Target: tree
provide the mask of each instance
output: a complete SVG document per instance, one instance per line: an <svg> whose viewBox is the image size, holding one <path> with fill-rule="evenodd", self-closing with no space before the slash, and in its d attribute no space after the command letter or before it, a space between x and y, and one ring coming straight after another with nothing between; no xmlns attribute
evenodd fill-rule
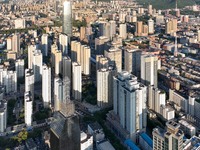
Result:
<svg viewBox="0 0 200 150"><path fill-rule="evenodd" d="M18 133L19 134L12 139L19 141L17 142L21 143L23 141L27 140L28 134L28 133L24 128L22 131Z"/></svg>

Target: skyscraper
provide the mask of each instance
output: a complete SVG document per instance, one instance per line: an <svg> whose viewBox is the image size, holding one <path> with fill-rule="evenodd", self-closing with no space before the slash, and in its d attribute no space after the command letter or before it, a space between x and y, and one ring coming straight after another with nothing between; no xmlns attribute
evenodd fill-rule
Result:
<svg viewBox="0 0 200 150"><path fill-rule="evenodd" d="M43 104L45 108L49 107L49 106L51 103L51 68L49 67L45 64L43 65L42 80L42 92Z"/></svg>
<svg viewBox="0 0 200 150"><path fill-rule="evenodd" d="M36 45L28 45L28 67L29 69L33 69L33 55L36 49L37 49Z"/></svg>
<svg viewBox="0 0 200 150"><path fill-rule="evenodd" d="M148 7L148 11L149 15L152 15L152 5L149 5Z"/></svg>
<svg viewBox="0 0 200 150"><path fill-rule="evenodd" d="M63 24L62 29L63 27L63 33L64 33L70 38L72 35L72 13L71 2L69 1L64 1L63 6Z"/></svg>
<svg viewBox="0 0 200 150"><path fill-rule="evenodd" d="M30 91L29 92L25 92L24 95L24 109L25 115L24 116L25 120L25 124L28 126L31 126L32 124L32 120L33 108L33 104L32 97Z"/></svg>
<svg viewBox="0 0 200 150"><path fill-rule="evenodd" d="M62 74L62 52L60 50L56 50L55 55L54 53L55 59L55 73L56 75L61 74Z"/></svg>
<svg viewBox="0 0 200 150"><path fill-rule="evenodd" d="M165 149L174 150L183 150L183 141L184 133L181 129L180 131L180 124L177 123L172 120L171 120L166 123L167 129L168 130L164 130L159 128L154 128L153 133L153 149L156 150L167 150Z"/></svg>
<svg viewBox="0 0 200 150"><path fill-rule="evenodd" d="M84 45L83 48L82 50L81 48L81 57L82 55L81 60L81 65L83 74L88 75L90 74L90 63L91 51L89 47Z"/></svg>
<svg viewBox="0 0 200 150"><path fill-rule="evenodd" d="M144 83L146 85L154 85L154 87L157 87L157 83L158 77L157 72L160 67L160 61L157 56L153 55L142 55L141 58L141 79L142 83Z"/></svg>
<svg viewBox="0 0 200 150"><path fill-rule="evenodd" d="M82 80L81 69L81 65L79 63L75 62L73 62L72 65L72 92L73 98L77 100L81 100L82 96Z"/></svg>
<svg viewBox="0 0 200 150"><path fill-rule="evenodd" d="M137 21L136 26L136 30L135 35L138 36L142 36L143 30L143 22L141 21Z"/></svg>
<svg viewBox="0 0 200 150"><path fill-rule="evenodd" d="M110 25L110 34L111 40L112 38L116 33L116 21L112 20L109 21Z"/></svg>

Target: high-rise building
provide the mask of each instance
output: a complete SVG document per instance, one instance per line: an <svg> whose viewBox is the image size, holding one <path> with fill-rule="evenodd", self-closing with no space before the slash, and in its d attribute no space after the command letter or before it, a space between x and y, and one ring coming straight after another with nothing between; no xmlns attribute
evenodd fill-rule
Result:
<svg viewBox="0 0 200 150"><path fill-rule="evenodd" d="M34 74L33 69L25 69L25 92L29 92L30 91L32 98L33 101L34 99L34 82L35 84L34 79Z"/></svg>
<svg viewBox="0 0 200 150"><path fill-rule="evenodd" d="M73 98L77 100L81 100L82 98L82 82L81 69L81 65L79 63L75 62L73 62L72 65L72 94Z"/></svg>
<svg viewBox="0 0 200 150"><path fill-rule="evenodd" d="M24 97L24 109L25 115L24 116L25 120L25 124L28 126L31 126L32 124L32 120L33 108L33 104L32 97L30 91L29 92L25 92Z"/></svg>
<svg viewBox="0 0 200 150"><path fill-rule="evenodd" d="M174 150L183 150L183 141L184 133L183 131L179 129L181 125L171 120L166 123L167 129L168 130L159 129L161 128L156 128L154 129L152 135L153 133L153 149L156 150L167 150L165 149Z"/></svg>
<svg viewBox="0 0 200 150"><path fill-rule="evenodd" d="M147 102L147 91L146 86L145 86L137 81L137 77L125 71L124 72L120 72L115 78L114 76L113 85L113 98L114 112L120 119L120 123L125 130L129 132L130 138L134 140L135 142L136 137L136 133L139 131L143 131L146 129L147 119L146 100Z"/></svg>
<svg viewBox="0 0 200 150"><path fill-rule="evenodd" d="M42 50L43 57L44 56L48 56L48 34L43 34L41 38Z"/></svg>
<svg viewBox="0 0 200 150"><path fill-rule="evenodd" d="M14 34L12 38L12 51L15 52L19 55L20 53L20 34L16 33L18 34Z"/></svg>
<svg viewBox="0 0 200 150"><path fill-rule="evenodd" d="M17 59L15 63L15 69L17 73L17 78L21 78L24 77L24 59Z"/></svg>
<svg viewBox="0 0 200 150"><path fill-rule="evenodd" d="M59 43L60 47L59 45L61 51L62 51L63 56L64 55L67 55L68 53L68 36L64 34L60 34L59 37Z"/></svg>
<svg viewBox="0 0 200 150"><path fill-rule="evenodd" d="M148 11L149 15L152 15L152 5L149 5L148 7Z"/></svg>
<svg viewBox="0 0 200 150"><path fill-rule="evenodd" d="M101 23L100 21L99 28L99 34L100 32L99 36L104 36L110 39L111 37L111 32L110 28L111 30L110 23L106 21L102 21Z"/></svg>
<svg viewBox="0 0 200 150"><path fill-rule="evenodd" d="M141 58L141 79L142 83L144 83L146 85L154 85L154 87L157 87L157 83L158 77L157 72L159 68L160 70L160 61L157 56L153 55L142 55Z"/></svg>
<svg viewBox="0 0 200 150"><path fill-rule="evenodd" d="M63 68L63 73L62 71L63 78L68 77L71 82L71 78L72 76L71 77L72 69L71 71L72 65L72 63L70 57L66 56L64 56L62 60Z"/></svg>
<svg viewBox="0 0 200 150"><path fill-rule="evenodd" d="M28 48L28 67L29 69L33 69L33 55L35 51L37 48L37 46L35 45L29 45Z"/></svg>
<svg viewBox="0 0 200 150"><path fill-rule="evenodd" d="M7 101L5 100L0 100L0 133L5 131L7 126Z"/></svg>
<svg viewBox="0 0 200 150"><path fill-rule="evenodd" d="M172 19L170 20L166 20L165 27L165 33L168 34L174 34L177 30L177 19Z"/></svg>
<svg viewBox="0 0 200 150"><path fill-rule="evenodd" d="M118 48L110 48L109 50L105 50L104 53L105 57L107 57L109 61L109 64L115 67L116 67L117 72L121 72L122 68L122 50Z"/></svg>
<svg viewBox="0 0 200 150"><path fill-rule="evenodd" d="M113 37L116 33L116 21L112 20L109 21L110 25L110 34L111 40Z"/></svg>
<svg viewBox="0 0 200 150"><path fill-rule="evenodd" d="M55 53L55 73L56 75L61 74L62 74L62 52L59 50L58 49Z"/></svg>
<svg viewBox="0 0 200 150"><path fill-rule="evenodd" d="M34 54L33 55L33 65L34 79L35 82L38 82L42 80L42 72L43 58L42 54L40 50L35 50Z"/></svg>
<svg viewBox="0 0 200 150"><path fill-rule="evenodd" d="M126 39L127 37L127 25L125 24L120 24L119 29L119 35L122 39Z"/></svg>
<svg viewBox="0 0 200 150"><path fill-rule="evenodd" d="M79 119L77 115L72 114L69 116L64 115L62 112L55 112L53 121L54 120L51 125L50 132L50 140L51 150L80 150L80 134Z"/></svg>
<svg viewBox="0 0 200 150"><path fill-rule="evenodd" d="M77 41L71 41L71 58L73 62L76 62L81 63L81 43Z"/></svg>
<svg viewBox="0 0 200 150"><path fill-rule="evenodd" d="M156 112L161 114L161 105L165 105L166 101L165 103L166 99L166 95L165 92L164 92L157 88L153 88L155 87L151 85L149 86L148 87L148 103L149 109L151 109L155 111Z"/></svg>
<svg viewBox="0 0 200 150"><path fill-rule="evenodd" d="M100 36L99 38L95 38L95 46L96 54L101 55L105 54L104 53L105 47L106 49L106 44L109 40L110 39L104 36Z"/></svg>
<svg viewBox="0 0 200 150"><path fill-rule="evenodd" d="M56 44L53 44L51 47L51 59L52 65L55 69L55 54L57 50L58 52L58 48Z"/></svg>
<svg viewBox="0 0 200 150"><path fill-rule="evenodd" d="M135 75L139 78L140 76L140 67L141 63L140 65L141 60L139 59L141 59L141 55L142 51L138 49L134 49L127 47L125 47L124 54L124 70L130 72L128 73L133 73Z"/></svg>
<svg viewBox="0 0 200 150"><path fill-rule="evenodd" d="M90 74L90 63L91 51L89 47L84 45L83 46L81 50L81 57L82 55L81 60L81 65L83 74L88 75Z"/></svg>
<svg viewBox="0 0 200 150"><path fill-rule="evenodd" d="M109 62L108 58L102 55L96 55L96 70L99 70L103 68L108 68L109 64Z"/></svg>
<svg viewBox="0 0 200 150"><path fill-rule="evenodd" d="M1 85L4 85L5 87L5 89L6 93L15 92L17 92L17 75L16 71L10 71L6 69L5 70L1 70L0 73L0 81Z"/></svg>
<svg viewBox="0 0 200 150"><path fill-rule="evenodd" d="M10 37L8 37L6 42L7 46L7 50L11 50L12 48L12 38Z"/></svg>
<svg viewBox="0 0 200 150"><path fill-rule="evenodd" d="M42 94L43 102L45 109L47 106L48 108L51 103L51 68L49 67L45 64L43 65L42 80Z"/></svg>
<svg viewBox="0 0 200 150"><path fill-rule="evenodd" d="M80 29L80 40L83 41L86 37L86 27L83 27L83 25Z"/></svg>
<svg viewBox="0 0 200 150"><path fill-rule="evenodd" d="M113 86L113 76L114 76L116 72L113 68L114 67L109 67L111 68L103 68L99 70L97 70L97 105L100 107L107 107L112 106L113 102L113 90L112 92Z"/></svg>
<svg viewBox="0 0 200 150"><path fill-rule="evenodd" d="M136 26L136 30L135 35L138 36L142 36L143 30L143 22L141 21L137 21Z"/></svg>
<svg viewBox="0 0 200 150"><path fill-rule="evenodd" d="M71 2L69 1L64 1L63 6L63 24L62 29L63 27L63 33L65 34L70 38L72 35L72 11ZM70 43L70 40L69 41Z"/></svg>
<svg viewBox="0 0 200 150"><path fill-rule="evenodd" d="M150 19L148 21L148 33L150 34L154 34L154 20Z"/></svg>

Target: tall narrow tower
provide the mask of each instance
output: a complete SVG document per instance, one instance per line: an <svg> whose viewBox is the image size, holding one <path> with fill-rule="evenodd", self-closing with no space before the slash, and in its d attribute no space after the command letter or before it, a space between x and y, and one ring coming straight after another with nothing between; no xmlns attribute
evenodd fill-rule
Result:
<svg viewBox="0 0 200 150"><path fill-rule="evenodd" d="M177 56L178 49L177 48L177 31L175 31L174 35L175 33L175 45L174 52L174 56ZM178 11L177 6L177 0L176 1L176 5L175 3L176 7L175 5L175 11L177 12Z"/></svg>
<svg viewBox="0 0 200 150"><path fill-rule="evenodd" d="M70 38L72 34L72 13L71 2L69 1L65 1L63 4L63 25L62 27L63 33L67 34L69 37Z"/></svg>

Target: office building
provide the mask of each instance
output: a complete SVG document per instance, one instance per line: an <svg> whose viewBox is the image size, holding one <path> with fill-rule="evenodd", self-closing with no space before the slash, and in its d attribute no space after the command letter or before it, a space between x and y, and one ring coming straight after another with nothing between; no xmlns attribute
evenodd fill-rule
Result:
<svg viewBox="0 0 200 150"><path fill-rule="evenodd" d="M7 101L5 100L0 100L0 133L5 131L7 127Z"/></svg>
<svg viewBox="0 0 200 150"><path fill-rule="evenodd" d="M110 28L111 30L110 23L106 21L103 21L99 23L99 36L104 36L110 39L111 37L111 32Z"/></svg>
<svg viewBox="0 0 200 150"><path fill-rule="evenodd" d="M43 104L45 108L49 107L49 106L51 103L51 68L49 67L45 64L43 65L42 78L42 92Z"/></svg>
<svg viewBox="0 0 200 150"><path fill-rule="evenodd" d="M140 69L141 67L140 68L141 63L140 65L141 59L140 61L141 57L142 51L138 49L128 48L130 47L125 47L124 54L124 70L137 76L138 77L140 77Z"/></svg>
<svg viewBox="0 0 200 150"><path fill-rule="evenodd" d="M60 112L55 112L53 118L54 118L52 124L51 122L50 135L50 142L51 150L80 150L80 134L79 119L77 115L72 114L68 116L59 111Z"/></svg>
<svg viewBox="0 0 200 150"><path fill-rule="evenodd" d="M35 84L34 79L34 74L33 69L25 69L25 92L29 92L30 91L32 98L33 101L34 99L34 82Z"/></svg>
<svg viewBox="0 0 200 150"><path fill-rule="evenodd" d="M179 150L183 150L183 139L184 135L183 131L179 129L180 127L181 126L177 123L171 120L166 123L167 129L165 130L158 128L154 128L153 133L153 149L156 150L163 150L168 149L172 150L176 149Z"/></svg>
<svg viewBox="0 0 200 150"><path fill-rule="evenodd" d="M41 38L42 50L43 57L44 56L48 56L48 34L43 34Z"/></svg>
<svg viewBox="0 0 200 150"><path fill-rule="evenodd" d="M105 50L104 52L104 56L108 58L109 62L109 65L116 67L117 72L121 72L122 70L122 50L118 48L110 48L109 50Z"/></svg>
<svg viewBox="0 0 200 150"><path fill-rule="evenodd" d="M157 87L157 82L158 78L157 73L158 69L160 69L160 61L157 56L153 55L142 55L141 58L141 79L142 83L144 83L146 85L154 85L154 87Z"/></svg>
<svg viewBox="0 0 200 150"><path fill-rule="evenodd" d="M62 30L63 30L62 32L68 36L70 38L72 35L72 9L71 2L69 1L64 1L63 6L63 23ZM70 40L69 41L70 43Z"/></svg>
<svg viewBox="0 0 200 150"><path fill-rule="evenodd" d="M82 98L82 80L81 69L81 65L79 63L75 62L73 62L72 65L72 94L73 98L77 100L81 100Z"/></svg>
<svg viewBox="0 0 200 150"><path fill-rule="evenodd" d="M81 147L80 150L93 150L93 136L90 135L85 133L86 132L81 132L80 139L80 143L81 141L80 146Z"/></svg>
<svg viewBox="0 0 200 150"><path fill-rule="evenodd" d="M35 82L40 82L42 79L42 70L43 60L43 56L40 50L35 50L34 54L33 55L33 65L34 79Z"/></svg>
<svg viewBox="0 0 200 150"><path fill-rule="evenodd" d="M20 34L16 33L18 34L14 34L12 38L12 51L17 53L18 56L20 53Z"/></svg>
<svg viewBox="0 0 200 150"><path fill-rule="evenodd" d="M28 126L31 126L32 124L32 120L33 108L33 104L32 97L30 91L29 92L25 92L24 97L24 114L25 112L24 116L25 120L25 124Z"/></svg>
<svg viewBox="0 0 200 150"><path fill-rule="evenodd" d="M17 78L21 78L24 77L24 59L17 59L15 63L15 69L17 73Z"/></svg>
<svg viewBox="0 0 200 150"><path fill-rule="evenodd" d="M97 105L102 108L107 107L108 107L112 106L113 102L113 90L112 92L113 86L113 76L114 76L116 72L117 71L112 68L114 67L110 67L108 68L103 68L99 70L97 70Z"/></svg>
<svg viewBox="0 0 200 150"><path fill-rule="evenodd" d="M195 136L196 134L196 127L192 125L192 124L187 122L187 121L181 119L181 120L178 121L180 125L180 128L184 131L185 135L187 135L191 137Z"/></svg>
<svg viewBox="0 0 200 150"><path fill-rule="evenodd" d="M55 73L56 75L61 74L62 74L62 52L59 50L58 50L54 53L55 61Z"/></svg>
<svg viewBox="0 0 200 150"><path fill-rule="evenodd" d="M154 20L150 19L148 21L148 33L150 34L154 34Z"/></svg>
<svg viewBox="0 0 200 150"><path fill-rule="evenodd" d="M119 35L122 39L126 39L127 37L127 25L125 24L120 24L119 27Z"/></svg>
<svg viewBox="0 0 200 150"><path fill-rule="evenodd" d="M59 44L60 50L61 50L63 55L67 55L68 53L68 36L64 34L60 34L59 37Z"/></svg>
<svg viewBox="0 0 200 150"><path fill-rule="evenodd" d="M56 77L54 79L54 111L60 111L60 107L61 103L63 100L63 83L61 79L62 78Z"/></svg>
<svg viewBox="0 0 200 150"><path fill-rule="evenodd" d="M51 59L52 65L55 69L55 54L58 50L58 48L56 44L52 44L54 45L51 45Z"/></svg>

